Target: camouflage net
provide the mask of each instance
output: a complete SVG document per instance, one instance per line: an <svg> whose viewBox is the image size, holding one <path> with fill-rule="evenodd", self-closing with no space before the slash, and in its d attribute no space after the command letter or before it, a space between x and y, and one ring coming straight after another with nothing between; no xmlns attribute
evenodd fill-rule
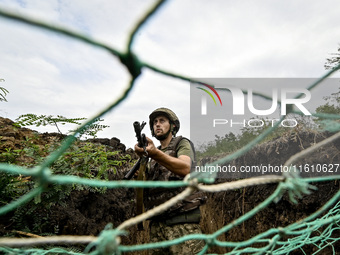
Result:
<svg viewBox="0 0 340 255"><path fill-rule="evenodd" d="M169 201L145 213L124 222L114 230L109 224L98 236L58 236L31 238L0 238L0 251L13 254L51 254L55 253L70 254L79 254L62 248L54 248L47 250L36 248L28 248L47 244L51 245L64 244L89 244L83 253L98 254L120 254L124 252L138 251L162 247L166 247L184 242L191 239L197 239L204 240L206 244L200 254L206 254L209 248L214 246L229 247L232 251L227 254L288 254L295 250L303 251L305 245L311 244L318 248L316 254L326 247L332 247L334 252L334 243L340 240L339 234L335 237L334 233L340 229L340 190L318 210L306 218L297 222L284 227L273 228L248 240L240 242L219 241L217 237L252 217L271 203L279 200L284 193L288 192L291 201L296 202L295 197L310 193L311 182L319 182L340 179L340 175L315 178L300 178L295 174L293 169L282 176L266 176L219 184L212 184L217 176L209 175L209 179L204 176L191 176L182 181L161 182L141 181L107 181L93 180L72 176L53 175L49 168L72 144L77 138L77 134L85 130L99 118L116 107L127 98L143 69L149 69L164 75L190 82L194 80L181 75L171 73L141 61L131 50L136 35L146 21L162 6L165 1L158 1L136 25L129 38L126 52L120 52L105 44L63 27L53 25L37 20L12 13L0 8L0 15L5 18L14 20L61 34L108 51L118 58L128 70L131 76L131 81L124 91L120 98L101 111L94 117L82 125L75 133L64 140L61 146L47 157L43 163L33 169L27 169L22 167L6 164L0 164L0 171L10 174L29 176L37 180L37 187L18 199L0 208L0 215L3 215L30 201L44 191L43 187L47 184L71 185L75 183L95 187L119 188L186 187L184 191ZM143 221L165 210L178 201L184 199L197 189L207 192L217 192L276 182L278 187L267 199L241 217L212 234L197 234L185 236L171 241L125 246L120 243L120 236L127 234L126 229ZM274 126L268 129L245 147L228 156L210 164L226 163L244 154L256 145L278 127ZM328 144L340 138L339 126L334 135L290 158L286 163L288 167L300 157L308 154L320 147ZM307 88L311 90L340 68L340 64ZM314 116L335 120L339 120L340 116L332 114L314 114ZM268 98L262 94L262 98Z"/></svg>

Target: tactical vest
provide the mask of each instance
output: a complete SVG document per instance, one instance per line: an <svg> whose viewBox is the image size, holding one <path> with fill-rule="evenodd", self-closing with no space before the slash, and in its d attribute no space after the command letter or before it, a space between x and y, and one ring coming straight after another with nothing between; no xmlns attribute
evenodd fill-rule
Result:
<svg viewBox="0 0 340 255"><path fill-rule="evenodd" d="M186 188L182 187L180 188L156 188L144 189L144 205L147 211L167 201L181 192ZM199 207L205 200L206 196L201 193L202 192L198 192L191 195L182 201L181 201L166 211L163 215L172 215L193 210ZM177 175L173 173L169 170L154 160L151 160L149 166L148 170L146 173L146 180L161 181L183 180L183 177ZM177 147L182 139L187 139L191 143L188 139L181 136L172 138L172 139L164 152L165 153L173 157L177 157ZM192 161L192 166L194 163Z"/></svg>

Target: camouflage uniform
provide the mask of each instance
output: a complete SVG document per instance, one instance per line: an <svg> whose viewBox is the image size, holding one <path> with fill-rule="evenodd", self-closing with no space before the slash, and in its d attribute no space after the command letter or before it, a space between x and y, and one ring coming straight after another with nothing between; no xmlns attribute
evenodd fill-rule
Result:
<svg viewBox="0 0 340 255"><path fill-rule="evenodd" d="M161 215L158 215L152 218L150 224L150 243L176 239L189 234L197 234L201 233L199 222L200 216L199 206L205 201L206 197L200 191L191 195L170 208ZM166 108L158 108L149 115L149 123L152 135L159 140L164 139L172 134L172 139L166 148L160 149L169 156L176 157L183 155L190 156L193 168L195 159L194 150L191 141L181 136L175 137L180 127L180 123L175 113ZM181 192L186 188L150 188L144 190L144 206L147 211L167 201ZM205 242L202 240L189 240L180 244L160 249L149 250L149 254L196 254L203 249ZM154 160L151 160L148 169L145 174L147 180L162 181L183 180L183 177L177 175L172 172ZM158 116L165 116L169 119L170 127L169 131L161 137L157 137L153 129L154 120Z"/></svg>
<svg viewBox="0 0 340 255"><path fill-rule="evenodd" d="M186 235L193 234L198 234L202 233L199 224L189 223L170 225L170 226L162 222L156 222L151 222L150 233L150 242L154 243L166 240L172 240ZM154 249L149 251L149 255L159 255L178 254L182 255L187 254L196 254L200 252L203 248L205 244L203 240L198 240L192 239L182 243L161 249Z"/></svg>
<svg viewBox="0 0 340 255"><path fill-rule="evenodd" d="M190 234L197 234L202 233L199 224L200 219L199 206L204 203L206 197L201 192L197 192L186 198L167 210L166 212L151 219L150 236L150 242L158 242L166 240L170 240ZM163 203L183 191L184 188L167 189L161 188L152 188L145 189L144 204L147 211ZM180 244L167 248L150 250L148 254L196 254L204 247L205 243L203 240L190 240ZM146 173L146 180L159 180L163 181L174 180L182 180L183 177L178 176L173 173L155 161L151 160L149 169ZM173 137L168 147L162 150L165 153L176 158L184 151L188 152L189 156L193 159L193 154L190 143L186 138L180 137Z"/></svg>

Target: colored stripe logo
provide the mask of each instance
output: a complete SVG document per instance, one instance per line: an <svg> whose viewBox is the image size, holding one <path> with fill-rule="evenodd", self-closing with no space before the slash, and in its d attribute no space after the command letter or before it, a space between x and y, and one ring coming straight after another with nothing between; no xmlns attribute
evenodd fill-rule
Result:
<svg viewBox="0 0 340 255"><path fill-rule="evenodd" d="M221 106L222 106L222 102L220 97L216 90L211 86L210 85L201 83L201 85L202 85L210 89L217 97L219 101ZM216 106L217 104L217 103L212 93L208 90L204 88L198 87L197 88L202 90L206 92L213 100L215 104Z"/></svg>

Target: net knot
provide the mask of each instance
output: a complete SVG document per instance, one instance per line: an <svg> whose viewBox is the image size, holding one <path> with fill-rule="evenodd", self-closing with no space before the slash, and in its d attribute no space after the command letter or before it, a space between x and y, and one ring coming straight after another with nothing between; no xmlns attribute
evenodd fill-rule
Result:
<svg viewBox="0 0 340 255"><path fill-rule="evenodd" d="M184 179L183 181L189 184L188 185L188 186L193 188L198 189L198 185L199 183L197 178L191 178L190 174L188 174Z"/></svg>
<svg viewBox="0 0 340 255"><path fill-rule="evenodd" d="M109 255L113 254L117 254L117 255L121 254L120 250L119 249L120 241L121 241L119 236L122 235L126 235L127 233L128 232L117 229L113 229L113 227L111 223L109 223L101 233L96 241L95 241L88 245L86 249L87 252L92 248L95 246L97 247L95 252L93 254Z"/></svg>
<svg viewBox="0 0 340 255"><path fill-rule="evenodd" d="M205 240L206 242L206 243L209 247L214 246L216 245L216 241L214 237L210 237Z"/></svg>
<svg viewBox="0 0 340 255"><path fill-rule="evenodd" d="M122 54L119 55L119 58L122 64L124 64L127 68L129 72L134 79L138 77L141 73L142 66L136 55L129 51L128 53Z"/></svg>
<svg viewBox="0 0 340 255"><path fill-rule="evenodd" d="M48 183L49 179L52 174L51 170L48 168L46 167L39 170L39 172L38 177L40 185L44 185L44 184Z"/></svg>
<svg viewBox="0 0 340 255"><path fill-rule="evenodd" d="M303 181L303 180L299 175L299 172L294 166L290 167L288 171L282 173L286 177L285 181L280 184L283 185L283 188L280 195L275 199L275 202L278 202L281 198L285 190L289 191L288 192L289 197L290 201L296 204L298 203L296 199L296 197L301 198L303 194L307 195L311 193L310 189L317 189L315 186L311 185L307 182Z"/></svg>

